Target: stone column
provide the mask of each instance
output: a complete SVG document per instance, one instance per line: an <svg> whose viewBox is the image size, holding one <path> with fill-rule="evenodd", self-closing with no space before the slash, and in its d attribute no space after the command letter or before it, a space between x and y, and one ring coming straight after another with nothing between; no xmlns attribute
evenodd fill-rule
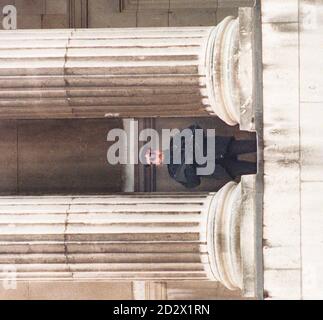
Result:
<svg viewBox="0 0 323 320"><path fill-rule="evenodd" d="M195 116L216 115L230 125L239 124L240 108L238 70L239 33L238 20L228 16L216 27L156 28L110 29L31 30L21 30L1 31L0 36L0 119L6 119L120 117Z"/></svg>
<svg viewBox="0 0 323 320"><path fill-rule="evenodd" d="M241 290L229 290L223 286L220 282L210 281L170 281L165 282L143 281L134 281L132 284L132 292L134 300L201 300L222 300L241 299L245 296L245 292L241 292Z"/></svg>
<svg viewBox="0 0 323 320"><path fill-rule="evenodd" d="M230 181L218 193L176 194L136 194L132 195L43 197L0 197L0 269L15 271L16 279L25 280L152 280L156 281L175 280L208 280L219 281L228 288L233 290L242 287L242 273L240 247L240 186ZM0 273L1 277L6 277L5 272Z"/></svg>
<svg viewBox="0 0 323 320"><path fill-rule="evenodd" d="M132 289L133 299L136 300L167 300L167 283L165 282L143 281L133 281L132 284ZM213 282L216 283L218 282Z"/></svg>
<svg viewBox="0 0 323 320"><path fill-rule="evenodd" d="M88 28L88 10L89 12L88 4L88 0L68 0L69 22L69 27L72 28Z"/></svg>

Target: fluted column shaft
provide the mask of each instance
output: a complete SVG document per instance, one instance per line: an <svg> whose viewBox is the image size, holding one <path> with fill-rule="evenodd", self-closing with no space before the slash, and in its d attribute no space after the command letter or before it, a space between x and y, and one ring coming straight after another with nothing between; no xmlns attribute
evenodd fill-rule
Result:
<svg viewBox="0 0 323 320"><path fill-rule="evenodd" d="M0 32L0 119L39 118L125 117L190 116L217 115L229 124L237 124L239 120L239 92L236 80L237 71L238 29L238 20L228 17L216 27L160 28L97 29L43 30L13 30Z"/></svg>
<svg viewBox="0 0 323 320"><path fill-rule="evenodd" d="M18 279L30 280L55 279L155 280L180 279L212 280L220 281L230 289L241 287L241 275L239 234L239 210L234 206L239 204L239 187L234 183L229 183L217 193L197 194L130 195L59 197L0 197L0 267L4 268L9 265L14 266Z"/></svg>

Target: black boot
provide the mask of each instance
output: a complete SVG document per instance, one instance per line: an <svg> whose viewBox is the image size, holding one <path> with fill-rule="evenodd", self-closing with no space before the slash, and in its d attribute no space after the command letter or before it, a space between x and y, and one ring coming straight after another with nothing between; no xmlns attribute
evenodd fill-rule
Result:
<svg viewBox="0 0 323 320"><path fill-rule="evenodd" d="M257 144L256 140L234 140L236 139L232 140L228 148L228 149L227 153L228 157L234 157L241 154L252 153L256 152L257 150Z"/></svg>

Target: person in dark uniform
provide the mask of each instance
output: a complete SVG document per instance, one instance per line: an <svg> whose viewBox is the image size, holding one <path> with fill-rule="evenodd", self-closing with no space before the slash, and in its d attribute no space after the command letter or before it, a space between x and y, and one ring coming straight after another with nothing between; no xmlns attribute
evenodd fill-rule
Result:
<svg viewBox="0 0 323 320"><path fill-rule="evenodd" d="M211 157L215 164L213 172L208 175L199 175L197 172L197 168L201 168L206 165L199 165L194 157L192 163L187 163L185 148L185 138L181 136L180 145L174 145L174 141L175 137L171 138L170 143L170 148L164 153L157 150L153 150L149 149L145 156L147 164L159 165L163 163L165 158L168 156L169 161L168 168L169 175L175 180L183 185L187 188L194 188L201 184L201 177L205 177L223 180L235 180L238 176L251 174L255 174L257 171L257 165L253 162L238 160L238 155L256 152L257 148L256 140L237 140L232 136L214 136L214 155ZM195 144L196 129L203 129L197 125L192 125L188 128L191 135L187 138L193 142L193 153L195 156L195 149L200 146ZM178 147L181 155L180 163L174 162L174 155ZM207 136L203 133L203 153L205 156L207 141Z"/></svg>

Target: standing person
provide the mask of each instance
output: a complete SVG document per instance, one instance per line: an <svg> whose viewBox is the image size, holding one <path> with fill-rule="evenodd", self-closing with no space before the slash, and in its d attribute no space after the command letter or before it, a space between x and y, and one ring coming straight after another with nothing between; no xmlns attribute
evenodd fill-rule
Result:
<svg viewBox="0 0 323 320"><path fill-rule="evenodd" d="M237 177L242 175L255 174L257 171L257 164L253 162L238 160L238 155L249 153L253 153L257 151L257 145L255 140L237 140L232 136L217 136L213 137L214 141L214 157L211 158L215 165L212 173L208 175L199 175L197 172L197 168L204 167L196 162L195 156L192 163L187 163L185 148L186 148L186 143L185 138L181 136L180 145L174 145L175 135L170 142L170 149L168 150L169 156L168 171L170 176L175 180L183 185L187 188L194 188L200 185L202 176L221 180L226 179L233 180ZM165 162L166 154L159 150L148 149L145 155L146 163L149 165L161 165ZM203 133L203 147L195 144L196 129L203 129L197 125L192 125L187 129L190 129L189 139L193 144L193 154L195 155L195 151L196 147L200 148L205 154L207 140L207 136ZM180 148L181 159L180 163L174 163L174 155L177 148Z"/></svg>

